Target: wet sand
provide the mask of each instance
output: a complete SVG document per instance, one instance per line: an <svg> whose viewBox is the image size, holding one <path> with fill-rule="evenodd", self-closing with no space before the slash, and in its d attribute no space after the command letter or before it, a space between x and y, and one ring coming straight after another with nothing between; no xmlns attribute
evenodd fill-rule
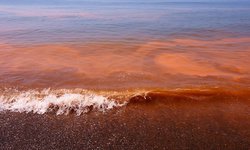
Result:
<svg viewBox="0 0 250 150"><path fill-rule="evenodd" d="M181 96L170 96L164 99L160 96L156 96L153 101L141 101L140 98L134 98L128 106L108 111L104 113L100 112L91 112L77 117L74 113L68 115L63 115L47 114L41 115L29 113L1 112L0 119L0 131L1 149L248 149L250 146L250 102L248 97L237 97L230 95L224 95L219 93L214 95L200 94L190 98L185 98Z"/></svg>

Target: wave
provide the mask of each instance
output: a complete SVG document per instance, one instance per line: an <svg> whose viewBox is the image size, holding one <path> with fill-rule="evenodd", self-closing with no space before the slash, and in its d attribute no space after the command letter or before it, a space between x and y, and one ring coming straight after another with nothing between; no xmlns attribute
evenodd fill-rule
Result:
<svg viewBox="0 0 250 150"><path fill-rule="evenodd" d="M104 96L89 92L85 91L76 92L69 90L55 90L45 89L40 91L36 90L21 91L15 90L5 90L0 97L0 111L4 111L25 112L31 112L39 114L43 114L49 112L56 112L57 115L65 114L69 114L70 112L74 112L78 115L81 115L82 113L86 113L93 110L101 111L105 111L111 109L115 107L120 107L126 105L126 102L120 103L110 98Z"/></svg>
<svg viewBox="0 0 250 150"><path fill-rule="evenodd" d="M155 102L166 103L175 101L184 101L189 102L191 101L220 100L232 98L238 99L240 97L249 97L249 90L241 90L237 91L229 90L224 90L216 88L202 89L185 89L163 90L143 90L121 91L93 91L81 89L45 89L39 90L35 89L31 90L20 90L9 88L11 89L4 89L0 90L0 111L24 112L28 113L31 112L39 114L43 114L51 112L55 112L56 115L59 115L72 113L76 113L76 115L80 115L92 111L97 111L104 112L111 109L133 104L137 104Z"/></svg>

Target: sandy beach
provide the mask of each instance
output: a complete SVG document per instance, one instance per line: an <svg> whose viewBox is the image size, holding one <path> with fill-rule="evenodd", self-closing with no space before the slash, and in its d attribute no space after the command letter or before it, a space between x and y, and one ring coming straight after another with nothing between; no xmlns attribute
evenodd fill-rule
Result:
<svg viewBox="0 0 250 150"><path fill-rule="evenodd" d="M21 113L9 112L1 113L0 122L1 126L0 130L1 148L4 149L136 149L140 148L145 149L245 149L250 146L250 101L241 96L227 95L220 93L212 95L202 93L193 95L189 98L181 96L169 96L164 98L158 95L154 97L154 101L146 101L139 98L132 100L128 106L103 112L90 112L77 117L75 113L56 116L53 112L41 115L30 113Z"/></svg>

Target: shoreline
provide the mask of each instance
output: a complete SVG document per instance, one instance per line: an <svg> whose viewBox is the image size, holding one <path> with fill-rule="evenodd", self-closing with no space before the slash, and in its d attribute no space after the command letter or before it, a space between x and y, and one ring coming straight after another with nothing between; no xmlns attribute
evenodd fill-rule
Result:
<svg viewBox="0 0 250 150"><path fill-rule="evenodd" d="M219 100L214 97L214 101L182 101L184 100L153 103L137 103L116 109L114 109L104 112L90 112L77 117L75 114L63 115L56 115L52 113L48 113L41 115L30 113L0 112L0 121L0 138L2 142L0 146L4 149L25 149L29 148L40 149L65 149L69 148L82 149L134 149L139 147L146 149L190 149L244 149L250 146L250 112L248 108L250 107L250 101L239 99L228 99L228 97L223 100Z"/></svg>

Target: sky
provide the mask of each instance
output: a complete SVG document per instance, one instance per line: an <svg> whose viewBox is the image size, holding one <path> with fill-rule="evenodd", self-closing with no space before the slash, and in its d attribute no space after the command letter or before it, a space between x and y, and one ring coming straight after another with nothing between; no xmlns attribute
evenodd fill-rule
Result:
<svg viewBox="0 0 250 150"><path fill-rule="evenodd" d="M0 4L61 4L66 3L64 4L71 3L76 3L93 2L103 2L101 3L110 2L246 2L249 0L0 0Z"/></svg>

